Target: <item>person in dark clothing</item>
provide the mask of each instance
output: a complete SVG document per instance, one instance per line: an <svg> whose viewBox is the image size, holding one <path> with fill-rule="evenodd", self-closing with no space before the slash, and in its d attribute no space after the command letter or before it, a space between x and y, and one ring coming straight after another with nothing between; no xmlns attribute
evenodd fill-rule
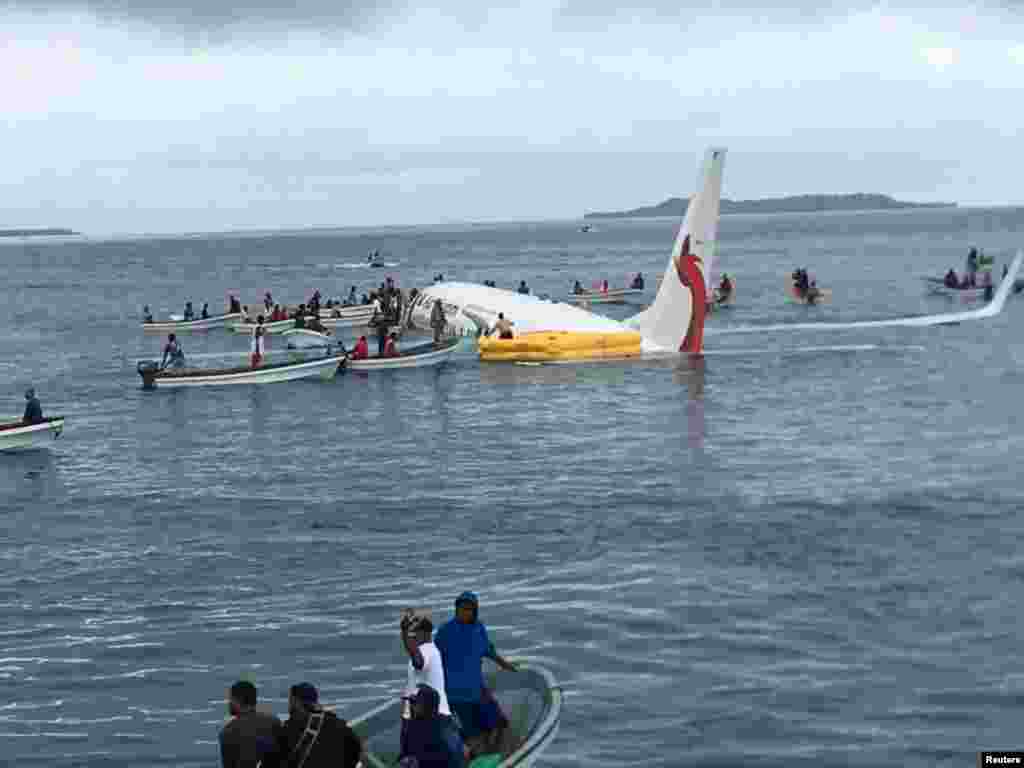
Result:
<svg viewBox="0 0 1024 768"><path fill-rule="evenodd" d="M306 311L306 304L301 304L294 316L294 328L301 329L306 327L305 319Z"/></svg>
<svg viewBox="0 0 1024 768"><path fill-rule="evenodd" d="M283 764L285 741L285 732L279 718L257 710L257 688L249 681L239 681L230 688L229 711L233 718L220 733L220 747L223 768L280 768Z"/></svg>
<svg viewBox="0 0 1024 768"><path fill-rule="evenodd" d="M958 288L959 284L957 277L956 272L951 268L946 274L944 278L944 283L945 287L950 288Z"/></svg>
<svg viewBox="0 0 1024 768"><path fill-rule="evenodd" d="M418 684L416 694L409 699L412 709L412 718L408 723L403 742L404 744L400 759L414 758L416 768L463 768L465 764L463 745L456 731L449 727L438 711L440 700L439 693L427 684ZM401 765L411 765L413 761L409 761Z"/></svg>
<svg viewBox="0 0 1024 768"><path fill-rule="evenodd" d="M376 329L378 344L378 357L384 356L385 349L389 335L389 328L390 324L384 310L376 311L370 321L370 325Z"/></svg>
<svg viewBox="0 0 1024 768"><path fill-rule="evenodd" d="M204 303L201 312L200 319L208 319L209 317L208 307L208 303Z"/></svg>
<svg viewBox="0 0 1024 768"><path fill-rule="evenodd" d="M26 406L23 418L23 423L28 424L37 424L43 422L43 416L41 404L36 395L34 388L28 388L25 393Z"/></svg>
<svg viewBox="0 0 1024 768"><path fill-rule="evenodd" d="M362 743L346 721L319 706L317 689L311 683L301 683L291 687L289 694L289 718L284 726L287 749L286 768L354 768L359 761L363 750Z"/></svg>
<svg viewBox="0 0 1024 768"><path fill-rule="evenodd" d="M526 295L530 292L525 280L521 280L518 289L517 287L517 292L520 294Z"/></svg>

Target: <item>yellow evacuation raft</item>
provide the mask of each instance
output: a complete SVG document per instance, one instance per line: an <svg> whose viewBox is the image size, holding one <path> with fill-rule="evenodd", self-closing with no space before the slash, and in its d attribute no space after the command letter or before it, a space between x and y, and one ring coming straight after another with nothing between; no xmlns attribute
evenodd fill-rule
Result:
<svg viewBox="0 0 1024 768"><path fill-rule="evenodd" d="M516 361L533 362L607 359L637 357L641 354L641 334L632 331L604 332L539 331L524 333L512 339L500 339L496 337L479 338L480 359L484 361Z"/></svg>

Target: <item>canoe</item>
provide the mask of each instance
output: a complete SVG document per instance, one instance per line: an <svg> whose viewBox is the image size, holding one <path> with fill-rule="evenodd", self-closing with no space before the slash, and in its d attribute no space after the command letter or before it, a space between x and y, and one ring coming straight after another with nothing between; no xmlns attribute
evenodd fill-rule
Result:
<svg viewBox="0 0 1024 768"><path fill-rule="evenodd" d="M308 329L299 329L293 328L283 332L282 336L286 341L286 345L288 349L294 349L317 348L327 347L334 343L334 337L329 335Z"/></svg>
<svg viewBox="0 0 1024 768"><path fill-rule="evenodd" d="M359 304L346 306L342 305L336 305L329 308L321 307L319 313L321 318L338 318L361 317L366 314L373 315L373 304Z"/></svg>
<svg viewBox="0 0 1024 768"><path fill-rule="evenodd" d="M231 313L190 321L174 320L147 322L142 323L143 331L166 332L201 331L221 327L241 318L241 313Z"/></svg>
<svg viewBox="0 0 1024 768"><path fill-rule="evenodd" d="M495 693L501 707L511 723L502 741L501 758L493 768L525 768L533 765L556 737L559 729L563 695L552 674L543 667L519 660L512 660L519 666L517 671L490 672L487 676L487 684ZM396 695L395 700L386 702L349 723L365 745L362 765L366 768L395 768L398 764L400 744L400 727L401 702ZM487 756L480 756L470 763L469 768L483 762L492 763Z"/></svg>
<svg viewBox="0 0 1024 768"><path fill-rule="evenodd" d="M939 295L960 300L965 302L985 300L985 287L963 288L951 288L946 286L942 278L925 277L921 278L925 285L925 291L930 295ZM994 284L992 289L993 295L996 288Z"/></svg>
<svg viewBox="0 0 1024 768"><path fill-rule="evenodd" d="M372 309L370 312L359 315L349 315L338 318L326 317L321 316L321 323L324 327L331 328L358 327L367 326L373 317Z"/></svg>
<svg viewBox="0 0 1024 768"><path fill-rule="evenodd" d="M328 380L334 377L345 356L330 355L313 359L303 359L266 365L254 369L248 366L214 369L199 369L193 368L160 370L156 361L142 361L136 367L146 389L159 388L174 388L239 384L267 384L316 377Z"/></svg>
<svg viewBox="0 0 1024 768"><path fill-rule="evenodd" d="M809 304L807 298L799 294L796 287L791 281L787 281L786 290L786 298L789 302L801 304ZM826 303L830 303L832 295L832 290L827 288L818 288L819 293L813 303L815 305Z"/></svg>
<svg viewBox="0 0 1024 768"><path fill-rule="evenodd" d="M405 351L401 351L398 357L373 357L357 360L349 358L345 364L345 368L349 370L363 371L423 367L441 364L447 360L459 345L461 339L455 338L443 342L437 345L432 343L409 348Z"/></svg>
<svg viewBox="0 0 1024 768"><path fill-rule="evenodd" d="M577 304L594 304L613 303L620 304L625 303L629 298L644 295L644 289L622 288L610 288L607 292L598 290L586 290L580 294L572 293L567 294L566 302Z"/></svg>
<svg viewBox="0 0 1024 768"><path fill-rule="evenodd" d="M264 332L268 334L279 334L295 328L295 323L294 319L288 319L272 322L263 322ZM228 329L234 333L238 333L252 335L254 330L257 326L257 322L241 322L237 321L228 325Z"/></svg>
<svg viewBox="0 0 1024 768"><path fill-rule="evenodd" d="M64 423L64 417L49 417L36 424L26 424L20 420L15 422L0 423L0 451L39 448L47 447L54 440L62 434Z"/></svg>

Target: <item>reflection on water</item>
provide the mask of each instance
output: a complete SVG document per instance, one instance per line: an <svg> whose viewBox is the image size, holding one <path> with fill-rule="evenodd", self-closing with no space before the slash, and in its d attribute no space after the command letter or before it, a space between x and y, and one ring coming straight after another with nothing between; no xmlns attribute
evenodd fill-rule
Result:
<svg viewBox="0 0 1024 768"><path fill-rule="evenodd" d="M688 356L683 358L675 369L673 377L675 382L686 386L688 398L687 407L688 436L690 446L696 448L702 447L705 434L704 393L706 374L706 358L702 356Z"/></svg>
<svg viewBox="0 0 1024 768"><path fill-rule="evenodd" d="M10 504L12 509L21 508L27 503L47 500L62 492L61 482L52 450L48 448L39 448L0 453L0 505ZM59 438L55 444L61 444Z"/></svg>

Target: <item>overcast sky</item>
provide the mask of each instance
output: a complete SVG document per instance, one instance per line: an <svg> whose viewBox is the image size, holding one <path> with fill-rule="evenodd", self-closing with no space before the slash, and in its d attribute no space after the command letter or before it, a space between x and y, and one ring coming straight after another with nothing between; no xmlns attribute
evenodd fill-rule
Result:
<svg viewBox="0 0 1024 768"><path fill-rule="evenodd" d="M551 0L487 6L485 0L450 0L431 6L407 6L403 1L299 0L290 4L259 0L221 9L208 0L144 0L123 6L118 0L14 2L0 8L0 101L5 122L0 183L0 227L65 225L90 233L207 231L224 229L434 223L448 221L576 217L585 211L632 207L692 193L701 154L711 144L729 147L723 195L735 199L818 192L882 192L906 199L985 204L1024 203L1024 160L1017 139L1024 102L1024 14L1012 2L971 6L857 3L825 10L808 0L773 9L747 0L721 0L706 7L656 0L630 8L611 0Z"/></svg>

